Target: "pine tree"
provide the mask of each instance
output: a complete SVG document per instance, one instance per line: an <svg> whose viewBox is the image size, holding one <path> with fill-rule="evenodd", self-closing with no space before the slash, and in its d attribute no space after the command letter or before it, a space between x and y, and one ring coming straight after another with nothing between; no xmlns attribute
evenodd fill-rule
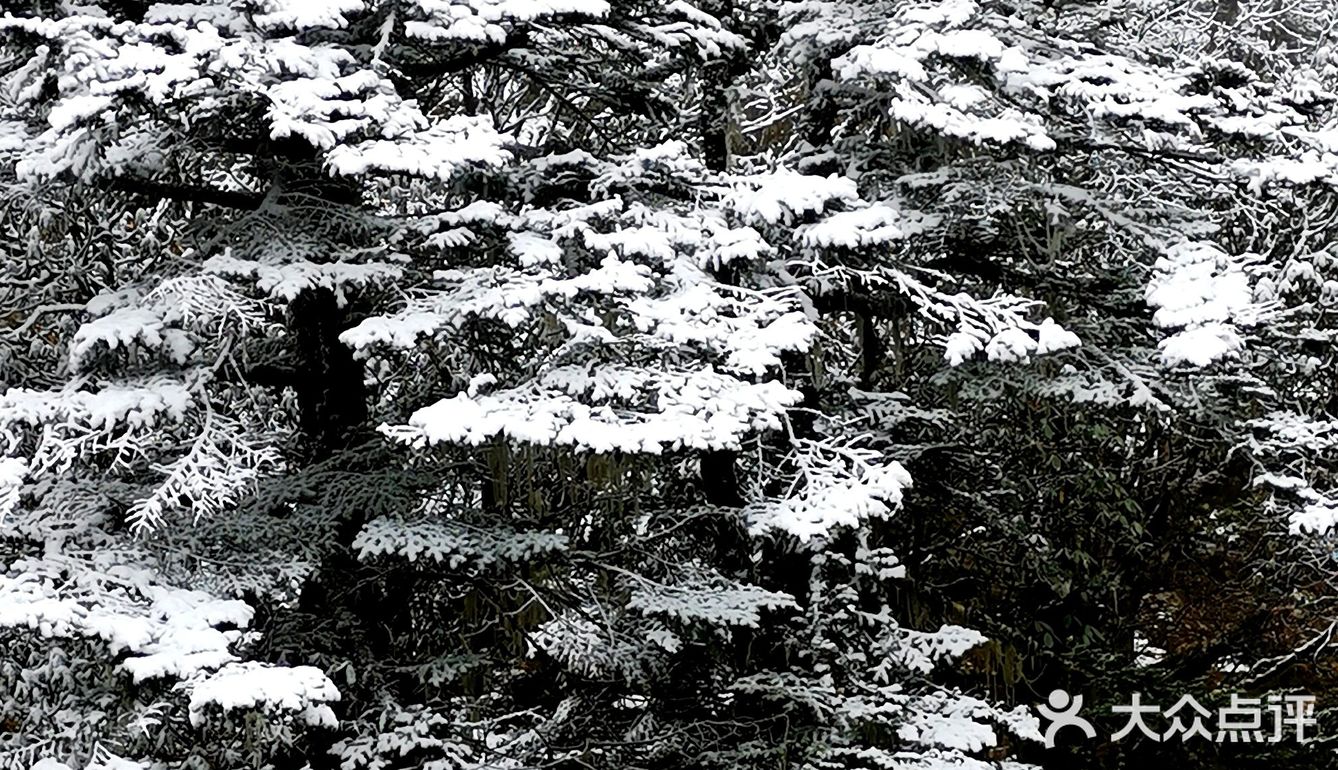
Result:
<svg viewBox="0 0 1338 770"><path fill-rule="evenodd" d="M1274 537L1333 525L1329 280L1331 53L1322 47L1323 3L1261 11L1249 3L1186 3L1135 19L1108 3L503 0L255 0L154 4L35 5L1 18L7 296L17 300L0 342L0 604L5 768L253 767L983 768L1014 762L1040 734L1027 706L1059 685L1106 702L1135 687L1201 684L1235 666L1236 682L1265 689L1295 683L1295 656L1325 646L1315 543ZM1224 574L1219 630L1168 629L1166 605ZM1291 601L1303 605L1274 643L1259 632ZM1275 588L1246 587L1242 574L1277 575ZM1153 643L1167 648L1154 667L1134 665Z"/></svg>
<svg viewBox="0 0 1338 770"><path fill-rule="evenodd" d="M1296 670L1294 648L1311 649L1328 631L1317 553L1280 534L1324 525L1324 495L1298 476L1268 470L1277 458L1326 480L1327 387L1309 379L1326 371L1323 267L1314 268L1315 226L1327 219L1327 190L1295 187L1323 179L1314 143L1331 115L1333 69L1320 33L1328 8L1247 8L1242 21L1212 20L1215 4L1181 4L1145 19L1107 5L794 3L787 38L795 78L808 92L807 122L778 133L811 168L836 169L899 197L933 223L892 255L852 239L861 279L830 293L854 315L847 329L865 357L864 392L894 391L876 400L891 449L919 482L908 500L909 509L944 511L912 533L902 553L919 575L908 602L917 614L962 618L998 641L973 657L1001 698L1036 701L1056 685L1095 696L1098 709L1135 691L1253 688L1306 685L1313 691L1329 684ZM1080 342L1032 365L980 366L972 357L1031 358L1027 340L1007 347L969 329L948 338L955 367L946 373L920 342L934 330L907 318L903 305L919 297L886 275L909 270L934 272L937 284L983 297L1002 292L1039 299ZM1146 749L1166 761L1205 761L1161 747L1112 748L1112 764ZM1301 506L1267 492L1274 481L1300 489ZM1279 210L1300 199L1307 218L1293 229ZM1304 30L1284 52L1269 47L1281 30ZM1138 664L1155 645L1174 648L1152 667ZM1308 607L1281 621L1276 608L1295 601ZM1091 760L1091 744L1057 763Z"/></svg>
<svg viewBox="0 0 1338 770"><path fill-rule="evenodd" d="M868 759L955 766L996 743L994 724L1034 738L1034 720L931 684L929 673L980 640L962 628L915 632L892 617L885 580L901 574L893 555L860 534L870 521L896 514L910 479L815 393L842 365L811 357L829 322L809 294L824 270L804 249L836 245L851 225L897 228L902 215L846 179L729 158L729 102L750 27L766 42L751 8L586 3L281 3L81 7L63 15L7 17L0 25L11 53L5 138L16 190L55 189L74 201L98 189L118 196L83 208L70 221L128 218L132 230L150 209L175 239L117 255L131 270L99 277L83 323L60 343L60 379L47 386L25 376L4 395L10 516L3 619L30 654L9 671L15 681L56 681L44 695L20 687L13 713L37 702L9 757L79 766L500 766L830 766ZM1037 330L1014 300L981 302L920 291L1016 344ZM70 726L60 714L102 714Z"/></svg>

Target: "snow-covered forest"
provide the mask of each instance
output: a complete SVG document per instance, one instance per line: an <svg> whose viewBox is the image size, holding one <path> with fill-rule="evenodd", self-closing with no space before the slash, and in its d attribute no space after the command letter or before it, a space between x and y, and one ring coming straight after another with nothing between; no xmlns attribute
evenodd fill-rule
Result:
<svg viewBox="0 0 1338 770"><path fill-rule="evenodd" d="M1325 0L0 0L0 770L922 770L1338 767L1338 267L1338 4ZM1054 720L1069 695L1092 733ZM1232 710L1257 718L1252 731L1227 724Z"/></svg>

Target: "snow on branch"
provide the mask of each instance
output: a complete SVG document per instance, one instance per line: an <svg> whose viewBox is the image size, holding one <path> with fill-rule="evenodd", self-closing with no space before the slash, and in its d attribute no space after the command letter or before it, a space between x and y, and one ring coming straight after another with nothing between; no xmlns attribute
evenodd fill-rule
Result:
<svg viewBox="0 0 1338 770"><path fill-rule="evenodd" d="M1236 90L1227 98L1195 87L1215 63L1187 66L1152 63L1121 53L1086 50L1086 44L1055 29L1042 36L991 5L970 0L944 0L940 2L792 3L782 12L791 19L780 46L797 63L828 59L841 88L863 100L875 99L891 116L903 124L980 145L1018 144L1039 152L1085 142L1085 133L1118 133L1132 126L1145 126L1144 140L1156 142L1144 150L1209 160L1215 156L1183 150L1181 143L1198 143L1209 128L1245 133L1241 126L1279 127L1300 117ZM1138 142L1120 142L1118 146L1138 151ZM1080 136L1070 136L1072 125L1083 125Z"/></svg>
<svg viewBox="0 0 1338 770"><path fill-rule="evenodd" d="M1246 449L1262 467L1253 480L1253 486L1268 488L1274 497L1292 498L1288 520L1291 533L1321 535L1328 533L1338 526L1338 496L1315 488L1314 457L1323 456L1338 449L1338 419L1316 419L1290 410L1275 410L1263 416L1245 421L1243 425L1251 431L1236 449Z"/></svg>
<svg viewBox="0 0 1338 770"><path fill-rule="evenodd" d="M302 721L314 725L332 727L337 724L336 716L326 703L338 701L342 695L334 684L320 669L310 666L287 667L257 662L234 662L188 681L184 686L190 691L189 718L193 725L202 724L207 718L209 708L215 706L225 713L236 710L259 710L295 713Z"/></svg>
<svg viewBox="0 0 1338 770"><path fill-rule="evenodd" d="M101 548L92 552L64 551L53 542L42 557L19 557L0 574L0 627L26 627L45 637L101 640L135 682L164 678L179 679L178 687L190 693L189 714L192 724L201 724L210 705L226 711L244 709L292 712L307 724L334 725L334 714L323 704L340 699L339 692L321 670L310 667L285 668L262 663L240 663L237 653L254 613L249 604L163 583L155 564L136 548Z"/></svg>
<svg viewBox="0 0 1338 770"><path fill-rule="evenodd" d="M159 584L136 561L116 561L114 553L88 561L81 557L55 554L42 558L16 560L0 578L0 627L28 627L45 637L85 637L103 640L113 652L129 652L121 664L137 681L161 677L187 677L200 670L214 668L236 659L230 648L240 639L241 631L220 629L224 626L246 627L252 618L252 608L240 601L218 599L205 593Z"/></svg>
<svg viewBox="0 0 1338 770"><path fill-rule="evenodd" d="M734 626L759 627L762 611L796 608L794 597L787 594L765 590L757 586L738 584L710 585L663 585L639 579L634 585L627 603L627 609L646 615L666 618L685 624L702 623L714 626Z"/></svg>
<svg viewBox="0 0 1338 770"><path fill-rule="evenodd" d="M83 371L111 352L155 351L166 360L178 365L184 365L194 360L205 340L218 338L221 328L237 332L247 332L263 328L271 323L263 305L240 294L217 274L176 276L165 280L146 293L133 289L100 294L87 303L86 311L95 318L80 326L71 339L69 357L72 370Z"/></svg>
<svg viewBox="0 0 1338 770"><path fill-rule="evenodd" d="M10 457L0 457L0 527L4 526L7 516L17 509L28 469L28 463L25 459Z"/></svg>
<svg viewBox="0 0 1338 770"><path fill-rule="evenodd" d="M302 30L319 29L344 29L349 23L347 16L364 12L368 7L365 0L322 0L318 3L307 0L254 0L247 4L256 6L256 10L249 18L260 28L269 30L286 29Z"/></svg>
<svg viewBox="0 0 1338 770"><path fill-rule="evenodd" d="M1145 297L1148 304L1157 309L1153 320L1162 328L1181 329L1160 343L1162 363L1167 366L1186 364L1201 368L1219 360L1238 356L1246 345L1238 329L1259 324L1270 305L1255 301L1244 258L1229 256L1214 244L1200 241L1184 241L1169 245L1154 266L1154 275L1147 287Z"/></svg>
<svg viewBox="0 0 1338 770"><path fill-rule="evenodd" d="M505 43L508 27L521 23L539 21L549 17L570 14L594 19L606 16L610 11L610 4L605 0L413 0L407 4L416 17L405 22L405 35L433 42L454 41L478 43Z"/></svg>
<svg viewBox="0 0 1338 770"><path fill-rule="evenodd" d="M117 309L84 324L78 329L70 343L70 366L77 371L83 369L89 359L102 349L110 351L135 348L159 349L171 360L179 364L185 364L194 348L194 343L185 331L168 327L176 318L146 307L129 307Z"/></svg>
<svg viewBox="0 0 1338 770"><path fill-rule="evenodd" d="M201 267L205 273L253 281L258 289L271 298L290 302L303 292L315 288L330 289L342 303L347 289L388 284L401 277L405 269L403 265L385 262L339 262L320 263L299 259L272 258L256 260L244 259L227 253L208 258Z"/></svg>
<svg viewBox="0 0 1338 770"><path fill-rule="evenodd" d="M1081 345L1079 338L1047 317L1038 324L1030 318L1031 312L1041 304L1037 301L1001 293L986 299L979 299L964 292L948 293L935 288L928 280L938 276L933 270L918 270L925 278L917 277L907 270L887 268L872 273L865 271L846 271L818 266L814 273L825 280L858 278L874 285L889 285L917 306L926 322L954 326L956 330L945 337L944 355L950 365L956 366L970 359L983 350L989 360L1003 362L1028 361L1032 355L1043 355Z"/></svg>
<svg viewBox="0 0 1338 770"><path fill-rule="evenodd" d="M422 559L445 565L454 570L464 566L485 568L500 564L530 563L548 554L565 551L569 540L566 534L538 531L529 532L448 520L407 520L383 517L368 522L354 539L352 546L362 560L366 560L381 556L392 556L414 562Z"/></svg>
<svg viewBox="0 0 1338 770"><path fill-rule="evenodd" d="M518 271L506 268L480 268L439 271L435 277L440 288L410 301L404 309L390 315L370 318L340 336L343 341L356 349L379 344L400 347L411 347L420 337L448 329L459 328L471 319L492 318L514 327L526 322L548 301L570 298L581 292L608 293L647 291L652 285L648 268L609 254L595 269L570 278L558 277L545 270Z"/></svg>
<svg viewBox="0 0 1338 770"><path fill-rule="evenodd" d="M823 537L837 527L858 527L865 519L887 517L900 506L905 490L911 483L910 475L899 463L886 459L881 452L823 441L794 439L787 461L795 467L788 477L789 489L786 495L762 499L749 504L744 510L750 533L763 534L773 530L790 534L804 541Z"/></svg>
<svg viewBox="0 0 1338 770"><path fill-rule="evenodd" d="M334 147L327 155L327 163L332 173L343 175L358 176L376 172L405 174L447 181L462 171L479 166L496 166L506 163L512 155L502 147L503 139L485 118L455 117L421 130Z"/></svg>
<svg viewBox="0 0 1338 770"><path fill-rule="evenodd" d="M854 180L834 175L823 177L800 174L785 167L769 173L744 176L738 179L732 192L724 197L723 206L748 222L772 224L789 224L808 214L823 213L833 202L854 202L860 197Z"/></svg>
<svg viewBox="0 0 1338 770"><path fill-rule="evenodd" d="M644 671L663 664L664 655L681 647L681 639L666 626L664 619L646 618L635 635L625 628L607 625L614 608L590 605L582 605L561 613L542 624L529 638L531 649L549 655L567 670L586 676L612 676L635 682Z"/></svg>
<svg viewBox="0 0 1338 770"><path fill-rule="evenodd" d="M281 465L280 455L273 446L252 443L242 425L211 413L185 453L168 463L156 465L154 469L165 476L150 494L135 501L125 517L132 528L145 531L159 526L169 511L183 508L191 511L195 520L220 514L234 506L262 475L277 470Z"/></svg>
<svg viewBox="0 0 1338 770"><path fill-rule="evenodd" d="M95 390L86 390L83 383L77 381L62 389L41 391L22 388L10 389L0 396L0 420L9 425L26 425L34 427L45 425L65 426L83 430L111 431L121 428L133 431L153 427L164 421L182 421L195 400L188 383L177 378L158 376L143 379L104 383Z"/></svg>
<svg viewBox="0 0 1338 770"><path fill-rule="evenodd" d="M883 200L864 207L833 213L817 223L800 228L797 234L801 244L811 249L839 247L849 249L856 249L903 239L915 235L923 234L941 222L940 217L902 209Z"/></svg>
<svg viewBox="0 0 1338 770"><path fill-rule="evenodd" d="M709 369L675 371L607 366L587 371L576 367L558 367L543 374L533 384L484 395L460 394L414 412L406 425L382 427L383 432L398 441L412 445L447 443L481 445L501 436L518 443L564 445L595 452L621 451L654 454L687 447L701 449L739 448L742 438L756 431L781 428L779 415L801 399L799 394L774 381L752 383Z"/></svg>

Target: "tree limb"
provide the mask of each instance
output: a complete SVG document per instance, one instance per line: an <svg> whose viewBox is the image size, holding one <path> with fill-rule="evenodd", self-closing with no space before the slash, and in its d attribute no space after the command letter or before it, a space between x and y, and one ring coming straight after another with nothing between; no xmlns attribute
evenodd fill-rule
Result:
<svg viewBox="0 0 1338 770"><path fill-rule="evenodd" d="M1171 148L1150 148L1127 144L1118 144L1074 138L1060 137L1060 146L1061 150L1076 150L1088 152L1110 151L1159 159L1166 159L1214 164L1222 163L1224 159L1221 155L1209 152L1205 153Z"/></svg>
<svg viewBox="0 0 1338 770"><path fill-rule="evenodd" d="M62 303L42 305L37 307L32 310L26 321L14 328L5 330L0 333L8 337L18 337L30 329L42 315L59 312L74 312L83 311L87 305L83 303Z"/></svg>
<svg viewBox="0 0 1338 770"><path fill-rule="evenodd" d="M164 198L188 202L201 203L236 209L253 210L259 207L265 196L261 194L248 191L235 191L162 182L136 177L117 177L104 180L101 185L107 189L152 197Z"/></svg>

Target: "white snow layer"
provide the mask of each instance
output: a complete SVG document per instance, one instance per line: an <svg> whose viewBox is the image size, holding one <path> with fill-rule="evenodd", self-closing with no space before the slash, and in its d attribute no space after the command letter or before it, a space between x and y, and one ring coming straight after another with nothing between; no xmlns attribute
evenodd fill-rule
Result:
<svg viewBox="0 0 1338 770"><path fill-rule="evenodd" d="M335 685L321 670L311 666L286 667L256 662L230 663L191 683L189 710L191 724L203 723L208 706L216 705L225 712L235 710L273 709L296 713L309 724L328 726L335 724L334 714L324 703L338 701L341 696Z"/></svg>
<svg viewBox="0 0 1338 770"><path fill-rule="evenodd" d="M1200 241L1182 241L1166 248L1164 254L1154 265L1154 275L1145 292L1146 302L1156 309L1153 320L1161 327L1182 329L1160 343L1161 361L1165 366L1188 365L1202 367L1219 360L1237 355L1245 344L1237 328L1256 323L1259 309L1241 261L1226 254L1213 244Z"/></svg>

